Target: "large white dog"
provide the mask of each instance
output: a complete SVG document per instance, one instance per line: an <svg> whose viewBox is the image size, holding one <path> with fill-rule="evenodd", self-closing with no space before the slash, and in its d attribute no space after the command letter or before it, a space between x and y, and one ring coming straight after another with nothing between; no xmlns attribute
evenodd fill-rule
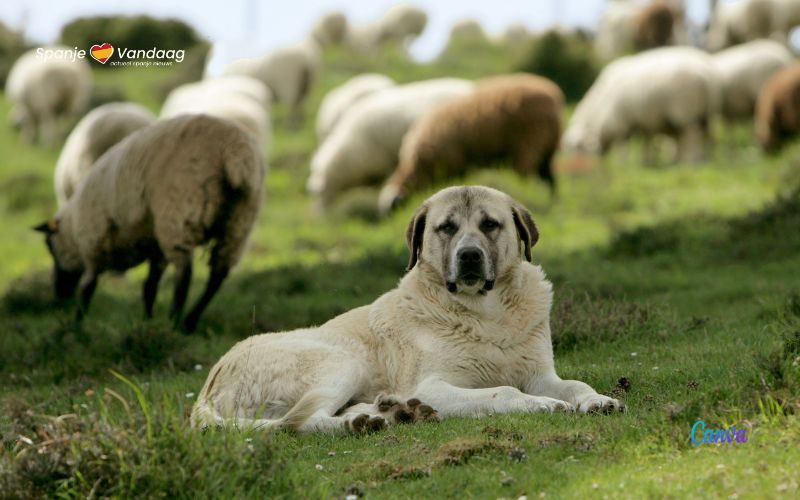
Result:
<svg viewBox="0 0 800 500"><path fill-rule="evenodd" d="M406 233L411 254L407 273L398 286L369 305L349 311L317 328L254 336L237 344L213 367L192 413L192 426L244 426L268 429L289 428L303 432L346 430L357 432L381 429L396 422L433 420L453 415L476 416L499 413L574 410L585 412L623 410L620 401L599 394L583 381L563 380L555 373L549 321L553 289L540 267L529 263L538 232L529 212L506 194L486 187L451 187L432 196L417 211Z"/></svg>

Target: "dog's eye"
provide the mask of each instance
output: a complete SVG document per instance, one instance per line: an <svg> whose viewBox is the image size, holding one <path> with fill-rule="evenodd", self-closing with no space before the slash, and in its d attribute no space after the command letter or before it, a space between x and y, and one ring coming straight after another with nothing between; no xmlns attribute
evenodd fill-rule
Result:
<svg viewBox="0 0 800 500"><path fill-rule="evenodd" d="M495 220L491 219L485 219L481 222L480 227L481 231L485 232L489 232L494 230L500 227L500 223Z"/></svg>
<svg viewBox="0 0 800 500"><path fill-rule="evenodd" d="M438 231L450 235L454 234L458 231L458 226L451 221L446 221L438 226L436 229Z"/></svg>

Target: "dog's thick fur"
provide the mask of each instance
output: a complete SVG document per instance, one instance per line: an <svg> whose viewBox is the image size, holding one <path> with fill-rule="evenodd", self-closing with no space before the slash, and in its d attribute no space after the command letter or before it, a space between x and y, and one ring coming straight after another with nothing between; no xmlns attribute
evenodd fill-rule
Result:
<svg viewBox="0 0 800 500"><path fill-rule="evenodd" d="M610 411L624 408L620 401L601 395L583 382L562 379L555 373L549 322L553 290L540 267L530 264L530 249L538 239L536 227L528 211L504 193L484 187L452 187L435 194L419 208L409 226L407 237L411 253L408 272L397 287L370 304L340 315L320 327L289 332L257 335L236 344L212 369L192 414L192 426L249 426L268 429L289 428L303 432L343 430L358 431L381 429L388 423L435 419L452 415L475 416L499 413L565 410Z"/></svg>

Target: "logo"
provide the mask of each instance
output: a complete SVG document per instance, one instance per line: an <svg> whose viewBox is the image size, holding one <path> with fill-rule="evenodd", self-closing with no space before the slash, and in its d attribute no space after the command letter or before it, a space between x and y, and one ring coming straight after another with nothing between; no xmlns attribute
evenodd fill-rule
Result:
<svg viewBox="0 0 800 500"><path fill-rule="evenodd" d="M697 420L693 425L690 432L690 440L693 445L716 443L724 444L741 443L746 443L748 439L747 436L747 429L737 429L735 425L725 429L706 429L706 423L702 420Z"/></svg>
<svg viewBox="0 0 800 500"><path fill-rule="evenodd" d="M94 59L102 64L104 64L111 58L114 53L114 47L110 43L106 42L98 46L97 44L91 46L90 53Z"/></svg>

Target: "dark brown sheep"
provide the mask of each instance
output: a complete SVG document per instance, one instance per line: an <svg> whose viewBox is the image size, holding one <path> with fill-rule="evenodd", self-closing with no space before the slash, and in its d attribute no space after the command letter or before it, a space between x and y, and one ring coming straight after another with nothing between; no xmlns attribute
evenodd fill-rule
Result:
<svg viewBox="0 0 800 500"><path fill-rule="evenodd" d="M755 126L758 140L764 150L769 153L777 153L790 138L800 136L800 63L796 63L777 72L765 83L760 92L756 107Z"/></svg>
<svg viewBox="0 0 800 500"><path fill-rule="evenodd" d="M537 175L555 191L552 160L560 142L564 96L556 84L547 79L529 74L516 74L489 78L478 82L472 93L435 109L414 125L404 139L397 168L381 192L378 206L385 214L409 191L431 184L435 181L463 174L470 165L500 161L511 161L518 172L524 175Z"/></svg>

